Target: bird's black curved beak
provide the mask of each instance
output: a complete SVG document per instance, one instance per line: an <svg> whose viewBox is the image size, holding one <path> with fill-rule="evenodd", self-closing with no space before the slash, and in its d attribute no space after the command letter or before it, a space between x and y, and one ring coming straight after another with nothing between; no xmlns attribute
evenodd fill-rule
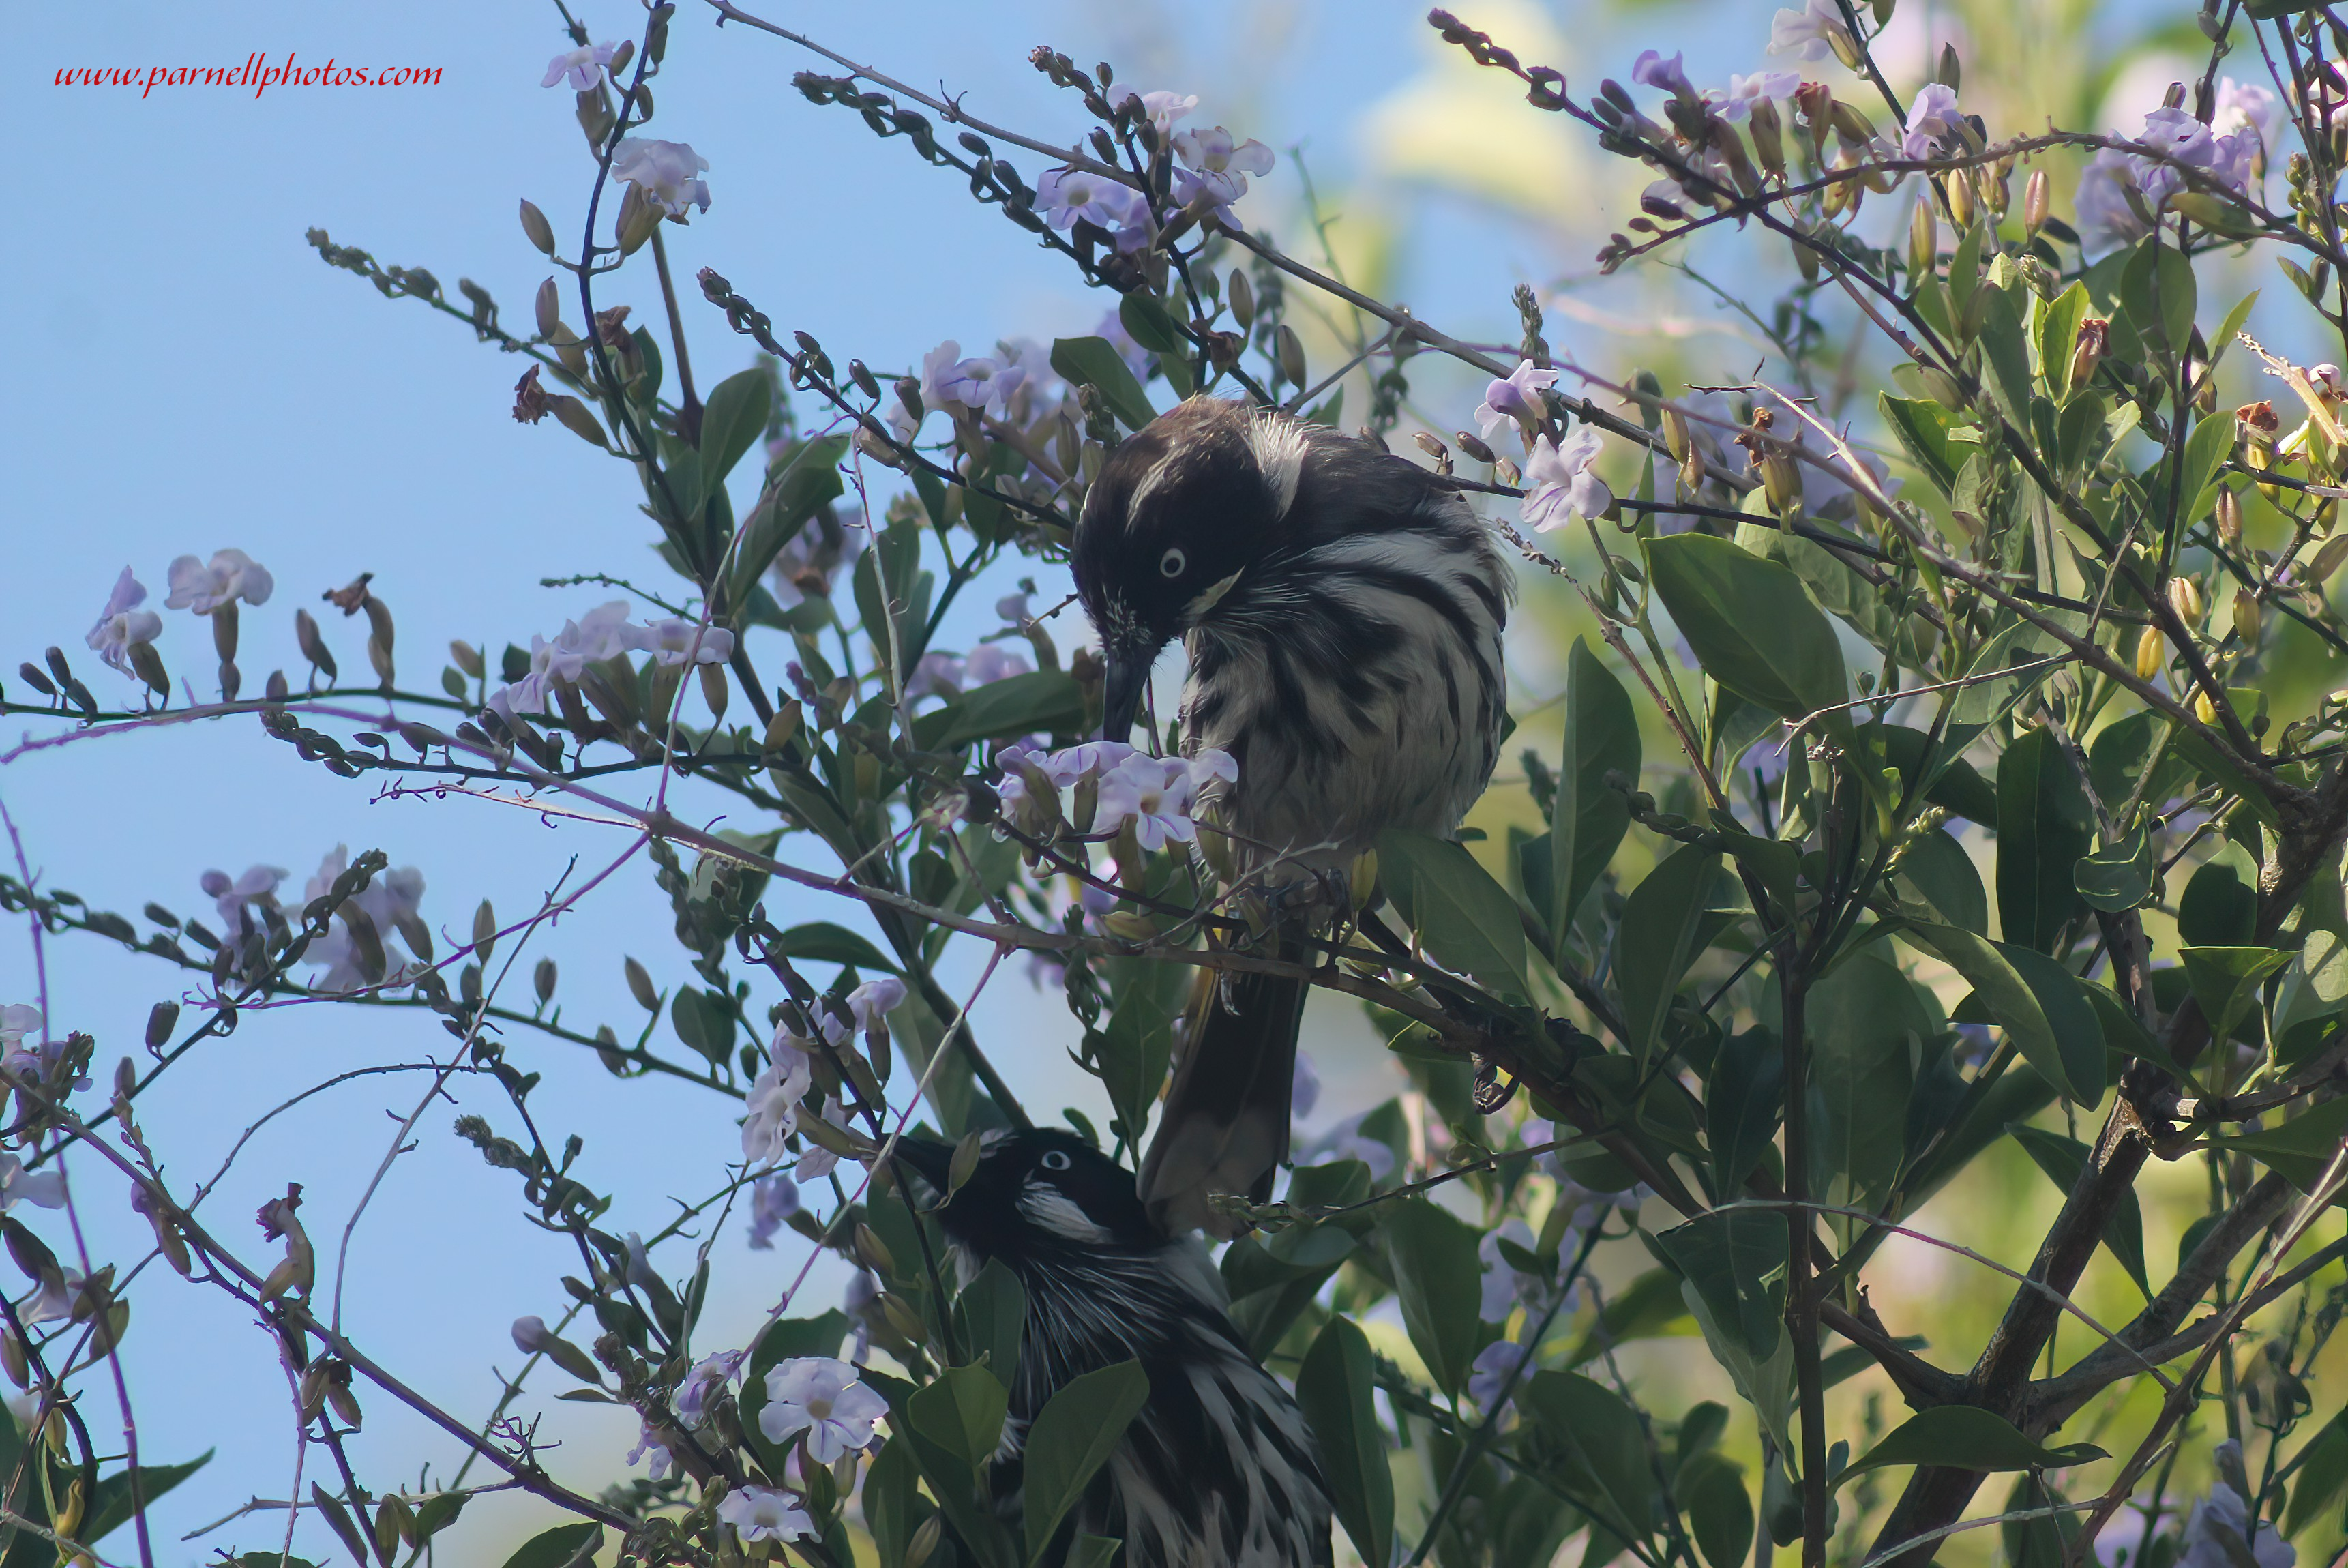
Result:
<svg viewBox="0 0 2348 1568"><path fill-rule="evenodd" d="M927 1182L940 1200L944 1197L948 1190L953 1146L920 1138L908 1136L900 1138L895 1146L893 1159Z"/></svg>
<svg viewBox="0 0 2348 1568"><path fill-rule="evenodd" d="M1102 736L1105 739L1127 743L1148 685L1157 650L1136 648L1107 650Z"/></svg>

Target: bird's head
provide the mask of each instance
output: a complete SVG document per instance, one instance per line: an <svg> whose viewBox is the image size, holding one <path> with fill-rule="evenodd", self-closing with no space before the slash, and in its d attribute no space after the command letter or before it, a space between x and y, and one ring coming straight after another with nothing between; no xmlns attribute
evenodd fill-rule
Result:
<svg viewBox="0 0 2348 1568"><path fill-rule="evenodd" d="M1164 1244L1168 1236L1151 1220L1138 1199L1132 1174L1071 1132L1035 1128L996 1137L983 1146L975 1171L934 1212L950 1239L980 1264L1000 1255L1014 1261L1035 1259L1069 1249L1144 1249ZM909 1136L898 1141L896 1156L938 1194L948 1190L954 1146Z"/></svg>
<svg viewBox="0 0 2348 1568"><path fill-rule="evenodd" d="M1107 665L1104 735L1119 741L1128 738L1157 655L1167 644L1206 621L1249 573L1279 547L1306 455L1303 427L1290 418L1203 396L1190 398L1117 446L1090 489L1073 538L1073 567L1076 586L1099 637Z"/></svg>

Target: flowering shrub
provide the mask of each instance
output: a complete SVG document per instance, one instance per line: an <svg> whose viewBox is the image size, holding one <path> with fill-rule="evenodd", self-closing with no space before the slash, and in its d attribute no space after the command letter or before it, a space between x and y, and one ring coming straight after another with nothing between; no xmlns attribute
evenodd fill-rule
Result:
<svg viewBox="0 0 2348 1568"><path fill-rule="evenodd" d="M542 77L572 93L591 165L577 193L520 219L551 269L525 334L477 286L387 266L317 230L318 255L394 298L418 299L528 363L513 401L532 438L572 438L640 503L673 581L568 620L551 638L518 623L500 655L458 641L436 686L407 681L386 596L364 575L324 600L364 617L372 681L346 675L308 608L292 617L304 670L248 695L239 616L270 603L271 572L233 547L165 565L160 611L127 567L101 600L89 685L57 646L26 662L0 704L35 731L0 762L168 725L255 723L377 798L470 796L613 833L612 853L520 920L486 903L453 937L461 869L335 846L296 898L278 866L201 877L210 917L99 911L43 881L20 842L0 903L29 919L38 994L0 1006L0 1220L24 1292L0 1303L0 1366L18 1394L0 1539L60 1561L155 1560L148 1506L203 1462L138 1450L117 1349L136 1292L220 1291L249 1309L279 1347L315 1487L281 1504L305 1549L391 1567L464 1528L459 1512L485 1487L526 1491L562 1516L512 1559L938 1562L950 1522L976 1563L1031 1563L1062 1515L986 1513L981 1490L999 1449L1005 1372L968 1330L998 1308L946 1264L887 1151L910 1127L954 1141L964 1173L989 1131L1029 1122L1014 1057L979 1039L940 965L951 945L1026 955L1083 1029L1080 1065L1099 1082L1077 1131L1132 1164L1179 1046L1185 999L1220 970L1307 977L1369 1011L1412 1091L1301 1139L1274 1202L1228 1203L1253 1223L1219 1261L1251 1348L1294 1384L1350 1550L1378 1567L1547 1562L1725 1568L1797 1545L1805 1564L1922 1565L1944 1550L2017 1562L2284 1568L2348 1541L2348 1418L2337 1413L2345 1241L2324 1241L2325 1212L2348 1190L2348 695L2302 676L2348 654L2332 581L2348 564L2348 35L2327 9L2255 0L2199 14L2206 64L2127 133L1991 122L1969 108L1960 51L1896 84L1879 56L1894 0L1739 19L1762 68L1717 88L1651 49L1581 91L1442 10L1428 18L1496 94L1641 168L1601 272L1680 265L1697 236L1794 268L1781 298L1730 298L1766 341L1763 364L1653 370L1570 363L1529 285L1511 300L1520 338L1500 353L1357 290L1247 225L1238 205L1280 166L1264 144L1038 48L1063 112L1031 134L864 68L800 73L806 113L845 109L992 207L1111 304L1096 331L883 370L780 325L757 304L757 258L680 288L664 233L730 199L720 156L643 135L676 7L655 6L637 37L575 27ZM1593 633L1565 657L1561 703L1523 702L1521 771L1498 783L1471 847L1391 831L1348 871L1324 935L1269 959L1259 942L1279 884L1235 851L1216 810L1244 761L1099 739L1104 671L1053 625L1067 543L1105 454L1178 397L1237 397L1409 447L1482 507L1529 576ZM525 1315L510 1329L524 1362L484 1427L435 1406L313 1297L322 1286L301 1189L257 1214L259 1243L208 1217L138 1117L173 1065L233 1028L239 1010L290 1002L437 1016L450 1042L431 1060L456 1130L577 1251L553 1323ZM607 1225L576 1151L529 1108L539 1041L698 1088L716 1128L715 1195L649 1239ZM541 956L524 1002L507 987L555 917L650 865L682 953L624 969L639 1027L565 1023ZM107 937L149 956L167 992L139 1046L102 1042L56 1014L37 958L51 936ZM1936 1252L1997 1323L1981 1345L1928 1345L1877 1306L1869 1283ZM2060 1193L2044 1235L2011 1234L1991 1258L1917 1218L1942 1192L1999 1192L2016 1171ZM794 1277L748 1343L714 1346L704 1327L712 1247L787 1253ZM563 1397L625 1408L633 1453L586 1456L542 1443L511 1401L557 1382ZM361 1429L370 1402L415 1406L446 1433L455 1460L414 1483L375 1470ZM1071 1496L1123 1418L1072 1387L1028 1435ZM2138 1181L2174 1161L2207 1189L2173 1261L2148 1249ZM113 1192L146 1222L145 1258L88 1256L77 1207ZM981 583L1025 573L979 641L939 646L949 612ZM175 679L159 649L169 615L208 622L217 669ZM2242 259L2272 255L2291 289L2262 306L2213 294ZM697 47L819 47L717 0L732 26ZM664 319L600 303L615 271L650 268ZM2081 1282L2099 1269L2133 1286L2140 1309L2099 1321ZM855 1270L845 1301L801 1300L824 1253ZM1675 1380L1634 1359L1642 1341L1700 1341ZM1333 362L1310 363L1299 321L1341 318ZM94 1414L118 1400L129 1449L116 1454Z"/></svg>

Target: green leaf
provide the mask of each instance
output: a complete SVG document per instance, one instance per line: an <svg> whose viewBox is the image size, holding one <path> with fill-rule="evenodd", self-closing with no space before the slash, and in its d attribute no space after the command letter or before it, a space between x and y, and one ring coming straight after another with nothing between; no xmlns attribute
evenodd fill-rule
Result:
<svg viewBox="0 0 2348 1568"><path fill-rule="evenodd" d="M2154 748L2167 741L2168 724L2148 710L2141 710L2107 726L2096 735L2089 749L2091 778L2097 794L2116 810L2135 790L2146 767L2153 762ZM2165 751L2145 794L2146 802L2156 807L2168 800L2190 781L2191 767L2172 749Z"/></svg>
<svg viewBox="0 0 2348 1568"><path fill-rule="evenodd" d="M2101 1449L2087 1443L2052 1449L2031 1440L2004 1418L1976 1406L1945 1405L1921 1412L1887 1435L1875 1448L1846 1468L1834 1482L1838 1486L1870 1470L1891 1466L1929 1465L1985 1472L2071 1466L2108 1456Z"/></svg>
<svg viewBox="0 0 2348 1568"><path fill-rule="evenodd" d="M698 445L705 482L713 487L722 482L733 468L762 436L771 409L771 384L766 374L753 367L728 377L713 388L703 409Z"/></svg>
<svg viewBox="0 0 2348 1568"><path fill-rule="evenodd" d="M314 1507L353 1556L355 1568L366 1568L371 1555L366 1537L354 1522L348 1509L342 1501L325 1490L322 1484L313 1481L311 1491L311 1501Z"/></svg>
<svg viewBox="0 0 2348 1568"><path fill-rule="evenodd" d="M2075 282L2063 293L2039 308L2036 331L2041 367L2052 396L2060 403L2071 395L2070 368L2080 325L2092 314L2090 296L2084 284Z"/></svg>
<svg viewBox="0 0 2348 1568"><path fill-rule="evenodd" d="M1988 926L1988 897L1977 869L1962 843L1946 831L1921 833L1909 847L1900 862L1898 877L1918 894L1942 923L1954 925L1982 936Z"/></svg>
<svg viewBox="0 0 2348 1568"><path fill-rule="evenodd" d="M1541 1424L1564 1462L1560 1467L1574 1500L1628 1542L1644 1538L1652 1523L1654 1483L1650 1466L1645 1433L1635 1411L1614 1391L1575 1373L1543 1369L1526 1383L1521 1400Z"/></svg>
<svg viewBox="0 0 2348 1568"><path fill-rule="evenodd" d="M999 1259L991 1259L959 1294L954 1306L963 1350L987 1367L1006 1388L1015 1386L1026 1310L1026 1291L1015 1274Z"/></svg>
<svg viewBox="0 0 2348 1568"><path fill-rule="evenodd" d="M779 551L819 512L843 493L845 482L838 469L849 450L848 436L813 438L798 445L779 469L770 475L759 499L742 525L728 575L730 603L737 606L747 605L760 579Z"/></svg>
<svg viewBox="0 0 2348 1568"><path fill-rule="evenodd" d="M1756 1361L1715 1321L1693 1282L1682 1282L1682 1298L1696 1320L1713 1357L1730 1375L1738 1391L1754 1408L1761 1427L1777 1445L1780 1454L1797 1454L1787 1422L1796 1378L1791 1337L1782 1338L1775 1353L1765 1361Z"/></svg>
<svg viewBox="0 0 2348 1568"><path fill-rule="evenodd" d="M1693 1454L1679 1469L1673 1484L1673 1500L1685 1514L1691 1534L1709 1568L1738 1568L1752 1557L1756 1521L1753 1503L1743 1480L1743 1469L1714 1449Z"/></svg>
<svg viewBox="0 0 2348 1568"><path fill-rule="evenodd" d="M2348 1009L2348 940L2327 929L2308 931L2305 943L2283 975L2274 1004L2271 1032L2280 1056L2294 1062L2312 1040L2296 1036L2303 1026L2321 1024ZM2321 1031L2310 1031L2318 1039Z"/></svg>
<svg viewBox="0 0 2348 1568"><path fill-rule="evenodd" d="M2060 1092L2069 1093L2071 1082L2064 1047L2050 1022L2036 988L2016 968L2016 954L2027 951L1994 943L1958 927L1929 925L1918 923L1900 932L1901 938L1949 964L1972 985L1975 994L2026 1060ZM2100 1055L2100 1028L2092 1035ZM2101 1069L2098 1066L2093 1081L2100 1086Z"/></svg>
<svg viewBox="0 0 2348 1568"><path fill-rule="evenodd" d="M592 1521L553 1527L532 1537L506 1560L505 1568L566 1568L569 1564L584 1560L600 1543L603 1527L598 1522Z"/></svg>
<svg viewBox="0 0 2348 1568"><path fill-rule="evenodd" d="M1827 618L1811 601L1793 572L1715 536L1691 533L1651 540L1646 546L1652 583L1707 674L1725 687L1783 717L1797 719L1845 702L1849 695L1840 647ZM1819 721L1829 734L1847 741L1850 728L1847 713L1837 712Z"/></svg>
<svg viewBox="0 0 2348 1568"><path fill-rule="evenodd" d="M2312 1193L2348 1131L2348 1096L2318 1105L2274 1129L2211 1140L2224 1148L2249 1153L2302 1191Z"/></svg>
<svg viewBox="0 0 2348 1568"><path fill-rule="evenodd" d="M1110 410L1131 429L1138 431L1155 418L1156 412L1132 372L1107 340L1097 336L1056 339L1049 357L1053 371L1072 385L1092 385L1106 401Z"/></svg>
<svg viewBox="0 0 2348 1568"><path fill-rule="evenodd" d="M791 957L832 963L901 975L904 970L865 937L833 923L814 921L783 930L778 945L780 952Z"/></svg>
<svg viewBox="0 0 2348 1568"><path fill-rule="evenodd" d="M1703 1298L1714 1322L1757 1363L1773 1357L1782 1338L1787 1294L1788 1233L1785 1216L1764 1209L1739 1209L1713 1212L1656 1235L1655 1241Z"/></svg>
<svg viewBox="0 0 2348 1568"><path fill-rule="evenodd" d="M1413 1196L1392 1204L1383 1229L1406 1332L1443 1393L1455 1396L1462 1387L1480 1338L1481 1265L1477 1232L1425 1197Z"/></svg>
<svg viewBox="0 0 2348 1568"><path fill-rule="evenodd" d="M2178 938L2183 944L2199 946L2237 946L2250 944L2256 932L2259 869L2240 845L2224 840L2214 854L2194 872L2179 902L2178 918Z"/></svg>
<svg viewBox="0 0 2348 1568"><path fill-rule="evenodd" d="M1821 1194L1837 1191L1837 1178L1847 1183L1841 1202L1859 1202L1887 1191L1902 1161L1906 1107L1911 1094L1910 1037L1920 1041L1938 1032L1913 984L1894 965L1872 952L1860 952L1847 958L1810 989L1807 1020L1810 1053L1813 1183Z"/></svg>
<svg viewBox="0 0 2348 1568"><path fill-rule="evenodd" d="M1490 877L1462 845L1427 834L1396 829L1380 834L1377 847L1381 881L1425 952L1446 967L1469 975L1497 995L1519 1003L1529 1000L1522 918L1514 899Z"/></svg>
<svg viewBox="0 0 2348 1568"><path fill-rule="evenodd" d="M2290 1479L2289 1502L2281 1524L2281 1534L2292 1537L2330 1509L2348 1481L2348 1409L2328 1420L2296 1453L2279 1479Z"/></svg>
<svg viewBox="0 0 2348 1568"><path fill-rule="evenodd" d="M1623 1044L1634 1060L1647 1062L1658 1039L1673 995L1690 964L1700 953L1697 938L1708 909L1720 862L1716 852L1692 845L1681 847L1653 868L1629 896L1618 930L1614 964L1628 1035Z"/></svg>
<svg viewBox="0 0 2348 1568"><path fill-rule="evenodd" d="M1684 1299L1681 1278L1670 1269L1657 1268L1643 1273L1615 1292L1566 1360L1569 1367L1578 1367L1631 1340L1701 1334Z"/></svg>
<svg viewBox="0 0 2348 1568"><path fill-rule="evenodd" d="M2022 304L2017 290L1984 283L1988 294L1980 319L1979 341L1983 352L1982 368L1991 391L2010 421L2019 429L2030 429L2029 415L2032 387Z"/></svg>
<svg viewBox="0 0 2348 1568"><path fill-rule="evenodd" d="M2259 1005L2259 993L2266 979L2285 967L2291 956L2287 953L2258 946L2188 946L2178 949L2179 962L2186 971L2194 995L2211 1026L2212 1038L2222 1041L2230 1037L2236 1026Z"/></svg>
<svg viewBox="0 0 2348 1568"><path fill-rule="evenodd" d="M2007 942L2050 953L2082 903L2074 878L2075 864L2093 850L2094 813L2075 771L2053 734L2042 728L2018 738L2003 754L1998 769L1999 814L1995 882L2003 934Z"/></svg>
<svg viewBox="0 0 2348 1568"><path fill-rule="evenodd" d="M92 1495L83 1528L77 1532L78 1538L92 1545L102 1542L108 1533L131 1521L132 1491L128 1468L99 1479ZM194 1460L178 1464L141 1467L139 1472L139 1492L149 1505L203 1468L217 1451L209 1449Z"/></svg>
<svg viewBox="0 0 2348 1568"><path fill-rule="evenodd" d="M1158 1100L1171 1060L1175 1023L1183 1016L1186 999L1196 976L1179 966L1143 959L1096 960L1107 974L1114 1001L1109 1021L1090 1040L1113 1110L1137 1145Z"/></svg>
<svg viewBox="0 0 2348 1568"><path fill-rule="evenodd" d="M2172 358L2184 353L2189 345L2196 306L2196 281L2190 263L2173 246L2162 244L2156 234L2140 242L2123 266L2118 294L2130 322L2150 350Z"/></svg>
<svg viewBox="0 0 2348 1568"><path fill-rule="evenodd" d="M1183 348L1183 339L1175 320L1164 304L1145 291L1136 290L1123 295L1118 306L1119 321L1138 346L1152 352L1165 355Z"/></svg>
<svg viewBox="0 0 2348 1568"><path fill-rule="evenodd" d="M935 711L917 717L914 725L915 744L926 751L952 751L978 740L1012 738L1039 732L1059 735L1072 734L1083 726L1086 714L1082 689L1071 675L1059 671L1036 671L1010 676L970 689Z"/></svg>
<svg viewBox="0 0 2348 1568"><path fill-rule="evenodd" d="M1945 498L1952 492L1962 459L1948 438L1949 413L1933 401L1896 398L1886 393L1879 395L1879 406L1889 427L1925 478Z"/></svg>
<svg viewBox="0 0 2348 1568"><path fill-rule="evenodd" d="M2080 1140L2046 1130L2015 1124L2008 1130L2050 1181L2066 1195L2074 1189L2092 1150ZM2104 1243L2148 1301L2151 1296L2144 1246L2141 1208L2137 1194L2131 1188L2104 1224L2102 1234Z"/></svg>
<svg viewBox="0 0 2348 1568"><path fill-rule="evenodd" d="M1298 1371L1295 1385L1296 1400L1316 1440L1336 1515L1365 1563L1392 1562L1395 1504L1392 1476L1385 1440L1373 1401L1374 1357L1362 1329L1344 1315L1333 1315L1315 1337Z"/></svg>
<svg viewBox="0 0 2348 1568"><path fill-rule="evenodd" d="M1718 1047L1705 1093L1706 1142L1713 1158L1715 1189L1725 1195L1736 1191L1770 1145L1783 1112L1784 1061L1781 1043L1773 1030L1756 1027L1730 1037Z"/></svg>
<svg viewBox="0 0 2348 1568"><path fill-rule="evenodd" d="M1062 1518L1076 1504L1097 1471L1106 1463L1149 1396L1149 1377L1138 1359L1130 1359L1076 1377L1056 1392L1029 1426L1022 1453L1023 1512L1029 1563L1040 1563Z"/></svg>
<svg viewBox="0 0 2348 1568"><path fill-rule="evenodd" d="M1556 892L1552 919L1562 955L1564 941L1581 903L1621 843L1630 821L1625 794L1605 783L1608 773L1618 773L1635 789L1642 761L1642 745L1634 710L1625 690L1584 639L1577 638L1567 658L1563 758L1552 820L1551 855Z"/></svg>
<svg viewBox="0 0 2348 1568"><path fill-rule="evenodd" d="M1976 652L1966 671L1968 685L1959 691L1950 712L1950 723L1961 727L1984 727L1999 720L2019 699L2053 673L2059 662L2054 655L2060 645L2040 628L2017 620L1994 634ZM2060 620L2059 611L2049 618Z"/></svg>
<svg viewBox="0 0 2348 1568"><path fill-rule="evenodd" d="M982 1367L965 1366L948 1369L909 1398L909 1409L914 1428L931 1443L977 1472L992 1457L999 1446L1008 1398L1005 1387L994 1372Z"/></svg>
<svg viewBox="0 0 2348 1568"><path fill-rule="evenodd" d="M2155 859L2147 831L2141 824L2122 836L2118 843L2106 843L2074 864L2074 882L2080 896L2091 908L2108 913L2121 913L2139 907L2151 897Z"/></svg>
<svg viewBox="0 0 2348 1568"><path fill-rule="evenodd" d="M2232 455L2238 421L2231 410L2200 418L2188 437L2180 455L2181 465L2177 491L2183 511L2182 517L2188 521L2207 515L2203 496L2216 480L2224 462Z"/></svg>

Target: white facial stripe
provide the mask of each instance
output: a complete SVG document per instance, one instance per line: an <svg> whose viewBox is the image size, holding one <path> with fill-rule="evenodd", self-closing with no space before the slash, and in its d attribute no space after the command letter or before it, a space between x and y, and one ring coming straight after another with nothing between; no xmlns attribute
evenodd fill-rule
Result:
<svg viewBox="0 0 2348 1568"><path fill-rule="evenodd" d="M1049 1184L1033 1180L1024 1185L1017 1202L1024 1219L1052 1234L1069 1241L1103 1244L1111 1239L1110 1233L1092 1221L1078 1205Z"/></svg>
<svg viewBox="0 0 2348 1568"><path fill-rule="evenodd" d="M1194 624L1201 619L1220 602L1237 582L1242 573L1235 572L1210 586L1191 600L1182 610L1182 620L1185 626Z"/></svg>
<svg viewBox="0 0 2348 1568"><path fill-rule="evenodd" d="M1184 449L1176 447L1169 449L1152 465L1136 484L1127 500L1125 515L1128 528L1143 514L1146 502L1152 493L1172 479L1185 456Z"/></svg>
<svg viewBox="0 0 2348 1568"><path fill-rule="evenodd" d="M1293 420L1259 416L1251 419L1247 427L1248 445L1272 493L1273 519L1283 517L1295 499L1307 442L1303 425Z"/></svg>

